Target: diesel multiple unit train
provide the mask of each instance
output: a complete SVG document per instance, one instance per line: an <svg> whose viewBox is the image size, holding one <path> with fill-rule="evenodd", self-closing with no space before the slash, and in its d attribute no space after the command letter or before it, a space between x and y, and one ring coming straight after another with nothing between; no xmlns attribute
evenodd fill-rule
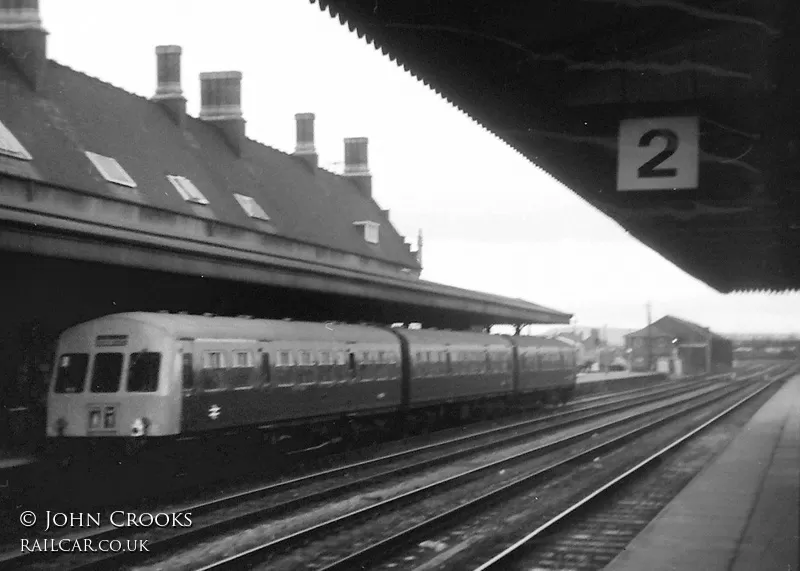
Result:
<svg viewBox="0 0 800 571"><path fill-rule="evenodd" d="M462 331L392 328L336 323L321 323L156 313L123 313L100 318L69 328L59 339L48 400L47 435L53 441L164 440L251 430L277 438L296 431L324 433L355 425L385 425L389 422L425 422L444 414L466 415L500 406L513 406L527 400L567 401L576 384L576 350L559 340L526 336L504 336Z"/></svg>

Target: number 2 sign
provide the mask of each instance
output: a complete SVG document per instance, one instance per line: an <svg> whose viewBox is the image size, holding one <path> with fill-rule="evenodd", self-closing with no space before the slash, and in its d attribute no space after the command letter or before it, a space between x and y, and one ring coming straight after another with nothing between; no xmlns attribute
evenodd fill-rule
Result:
<svg viewBox="0 0 800 571"><path fill-rule="evenodd" d="M617 186L618 191L649 190L663 190L696 188L698 184L699 129L697 117L662 117L621 120L619 135Z"/></svg>

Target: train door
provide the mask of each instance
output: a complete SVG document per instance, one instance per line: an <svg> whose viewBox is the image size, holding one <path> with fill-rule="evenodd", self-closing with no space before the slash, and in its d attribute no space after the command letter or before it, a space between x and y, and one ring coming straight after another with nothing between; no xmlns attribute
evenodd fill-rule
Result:
<svg viewBox="0 0 800 571"><path fill-rule="evenodd" d="M348 371L349 379L353 382L358 382L361 376L357 361L357 357L355 352L353 348L349 347L347 351L347 355Z"/></svg>
<svg viewBox="0 0 800 571"><path fill-rule="evenodd" d="M197 394L195 363L195 345L193 339L179 339L177 346L175 361L175 373L172 380L171 392L181 396L179 400L179 414L175 417L180 419L181 432L186 432L192 423L193 411L196 404L196 392Z"/></svg>

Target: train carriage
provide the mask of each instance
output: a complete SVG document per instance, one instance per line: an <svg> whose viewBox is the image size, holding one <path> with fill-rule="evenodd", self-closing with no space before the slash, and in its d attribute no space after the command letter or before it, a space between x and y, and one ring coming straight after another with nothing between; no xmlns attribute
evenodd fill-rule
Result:
<svg viewBox="0 0 800 571"><path fill-rule="evenodd" d="M60 339L48 411L48 436L94 437L115 436L172 436L248 425L305 423L346 414L376 414L394 412L401 404L400 344L396 336L380 329L355 325L140 313L107 316L69 329Z"/></svg>
<svg viewBox="0 0 800 571"><path fill-rule="evenodd" d="M282 442L287 435L296 442L310 443L418 422L433 422L456 411L462 418L473 412L489 414L545 395L551 400L566 400L575 384L575 350L560 341L533 337L509 337L462 331L393 329L360 325L149 313L124 313L96 319L64 331L59 341L47 411L47 435L59 441L103 442L162 439L257 433Z"/></svg>
<svg viewBox="0 0 800 571"><path fill-rule="evenodd" d="M405 329L395 329L396 333L404 340L409 362L409 408L435 403L447 403L463 400L510 394L513 389L511 343L501 336L470 332L424 329L415 330Z"/></svg>
<svg viewBox="0 0 800 571"><path fill-rule="evenodd" d="M516 381L515 390L523 394L538 393L551 400L553 396L562 401L568 400L574 390L577 372L577 352L575 348L559 340L534 336L508 336L509 340L513 345Z"/></svg>

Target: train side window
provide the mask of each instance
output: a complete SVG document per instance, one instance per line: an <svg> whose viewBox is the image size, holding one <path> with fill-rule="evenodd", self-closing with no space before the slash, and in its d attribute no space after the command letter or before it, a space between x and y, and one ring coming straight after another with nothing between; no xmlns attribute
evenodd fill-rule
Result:
<svg viewBox="0 0 800 571"><path fill-rule="evenodd" d="M335 379L332 365L333 363L331 352L327 351L319 351L317 365L317 376L318 380L324 383L328 383Z"/></svg>
<svg viewBox="0 0 800 571"><path fill-rule="evenodd" d="M187 352L183 353L182 362L182 379L183 389L189 390L193 388L194 382L193 359L192 353Z"/></svg>
<svg viewBox="0 0 800 571"><path fill-rule="evenodd" d="M83 391L84 381L86 376L88 365L88 354L81 353L79 354L65 354L60 357L58 361L58 368L56 374L56 380L54 390L57 393L79 393Z"/></svg>
<svg viewBox="0 0 800 571"><path fill-rule="evenodd" d="M309 351L298 351L299 359L299 366L313 366L314 362L313 361L313 354Z"/></svg>
<svg viewBox="0 0 800 571"><path fill-rule="evenodd" d="M294 366L292 351L279 351L277 355L277 361L276 366L281 367Z"/></svg>
<svg viewBox="0 0 800 571"><path fill-rule="evenodd" d="M153 392L157 390L158 386L158 379L161 361L161 353L154 352L131 353L129 364L127 386L128 392Z"/></svg>
<svg viewBox="0 0 800 571"><path fill-rule="evenodd" d="M235 351L233 358L233 368L253 368L253 362L252 353L248 351Z"/></svg>
<svg viewBox="0 0 800 571"><path fill-rule="evenodd" d="M209 369L220 369L225 368L225 364L224 353L217 351L209 351L204 353L205 360L204 364L204 368Z"/></svg>
<svg viewBox="0 0 800 571"><path fill-rule="evenodd" d="M232 353L232 360L231 367L222 374L222 381L226 387L242 390L248 388L252 388L257 377L254 368L254 362L252 352L248 350L234 350Z"/></svg>
<svg viewBox="0 0 800 571"><path fill-rule="evenodd" d="M225 354L221 351L205 351L203 354L203 368L200 372L198 380L198 388L205 391L214 391L223 390L225 386L226 361Z"/></svg>
<svg viewBox="0 0 800 571"><path fill-rule="evenodd" d="M92 376L91 380L90 391L94 393L116 393L119 389L122 367L123 356L122 353L97 353L94 357Z"/></svg>

